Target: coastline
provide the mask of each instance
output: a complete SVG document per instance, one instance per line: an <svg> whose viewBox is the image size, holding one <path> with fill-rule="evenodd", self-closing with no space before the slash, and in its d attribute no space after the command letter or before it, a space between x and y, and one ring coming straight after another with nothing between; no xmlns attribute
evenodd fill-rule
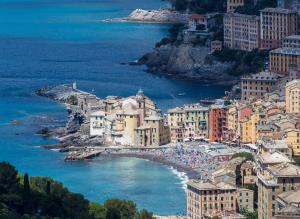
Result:
<svg viewBox="0 0 300 219"><path fill-rule="evenodd" d="M113 146L111 142L107 142L102 138L97 136L93 137L88 132L90 125L88 116L82 108L78 106L80 99L91 98L96 101L101 101L98 97L89 93L77 89L68 85L60 85L58 86L43 88L36 91L37 95L49 98L56 101L64 104L68 113L67 121L64 127L45 128L37 133L49 137L57 138L58 143L49 145L41 145L41 147L57 151L65 154L65 161L69 161L73 162L87 160L91 160L96 157L103 156L135 157L145 159L165 165L181 173L186 174L188 178L208 178L216 167L220 164L219 160L214 158L206 152L205 145L200 142L176 144L172 143L157 147L137 147L125 145L120 145L116 143Z"/></svg>

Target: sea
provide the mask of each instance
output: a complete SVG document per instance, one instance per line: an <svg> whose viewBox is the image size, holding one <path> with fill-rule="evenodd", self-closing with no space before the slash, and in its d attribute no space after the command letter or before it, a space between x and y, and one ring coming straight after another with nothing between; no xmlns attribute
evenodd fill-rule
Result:
<svg viewBox="0 0 300 219"><path fill-rule="evenodd" d="M142 159L121 157L99 158L92 161L74 162L64 162L64 155L57 152L40 148L40 145L55 143L55 139L40 136L35 133L43 127L62 125L66 122L67 112L63 105L37 96L35 90L42 87L76 82L79 89L94 93L100 97L111 95L129 96L135 94L139 89L143 89L146 95L153 99L164 113L168 108L187 103L196 102L204 98L214 98L222 96L229 87L205 85L199 82L174 80L148 73L145 66L132 66L124 64L136 60L154 47L155 43L168 34L169 24L137 23L118 23L100 22L104 19L124 17L136 8L155 9L167 7L167 1L157 0L0 0L0 159L12 163L20 172L35 176L49 176L64 183L71 191L81 193L90 200L102 203L109 198L129 199L134 201L139 209L145 208L157 214L163 215L184 214L186 210L186 195L185 191L186 175L177 171L170 167Z"/></svg>

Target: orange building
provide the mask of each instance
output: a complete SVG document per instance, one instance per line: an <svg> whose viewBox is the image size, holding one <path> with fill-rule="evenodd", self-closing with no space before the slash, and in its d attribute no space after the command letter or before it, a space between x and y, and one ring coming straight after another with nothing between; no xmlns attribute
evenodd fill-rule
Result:
<svg viewBox="0 0 300 219"><path fill-rule="evenodd" d="M222 105L211 105L209 109L209 136L210 142L219 142L223 141L227 139L227 130L228 128L227 117L228 111L227 113L227 108Z"/></svg>

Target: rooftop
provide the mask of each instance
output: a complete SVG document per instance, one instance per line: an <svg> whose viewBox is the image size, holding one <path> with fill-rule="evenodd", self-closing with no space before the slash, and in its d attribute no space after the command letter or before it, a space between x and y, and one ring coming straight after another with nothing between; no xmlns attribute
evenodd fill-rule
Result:
<svg viewBox="0 0 300 219"><path fill-rule="evenodd" d="M289 48L286 47L282 48L278 48L274 50L270 51L270 54L275 53L287 55L300 55L300 48Z"/></svg>
<svg viewBox="0 0 300 219"><path fill-rule="evenodd" d="M184 113L185 112L183 107L177 107L175 108L170 109L169 108L168 113Z"/></svg>
<svg viewBox="0 0 300 219"><path fill-rule="evenodd" d="M247 79L247 80L251 79L249 80L277 80L280 76L277 74L267 71L265 71L255 74L245 76L241 78L243 80ZM300 48L299 51L300 53Z"/></svg>
<svg viewBox="0 0 300 219"><path fill-rule="evenodd" d="M292 164L290 163L281 163L276 165L275 165L268 168L274 175L284 177L282 176L289 177L300 177L300 167Z"/></svg>
<svg viewBox="0 0 300 219"><path fill-rule="evenodd" d="M263 147L269 149L287 149L289 148L285 141L286 140L270 140L268 141L263 141L262 144Z"/></svg>
<svg viewBox="0 0 300 219"><path fill-rule="evenodd" d="M105 112L103 111L98 111L91 113L91 116L105 116Z"/></svg>
<svg viewBox="0 0 300 219"><path fill-rule="evenodd" d="M278 195L278 198L285 202L287 204L296 203L300 203L300 190L296 191L290 191L282 193Z"/></svg>
<svg viewBox="0 0 300 219"><path fill-rule="evenodd" d="M291 81L287 83L286 82L286 87L297 85L300 85L300 80L295 80Z"/></svg>
<svg viewBox="0 0 300 219"><path fill-rule="evenodd" d="M260 11L263 12L267 12L278 13L282 13L286 14L293 13L297 14L298 13L294 11L289 9L277 8L266 8Z"/></svg>
<svg viewBox="0 0 300 219"><path fill-rule="evenodd" d="M291 35L284 38L286 40L300 40L300 35Z"/></svg>
<svg viewBox="0 0 300 219"><path fill-rule="evenodd" d="M292 161L285 155L281 153L277 152L272 152L274 153L266 153L258 155L258 159L263 163L266 164L270 164L287 163L292 163Z"/></svg>
<svg viewBox="0 0 300 219"><path fill-rule="evenodd" d="M222 182L215 184L212 182L208 180L204 181L205 180L198 180L192 179L194 180L189 180L187 184L199 190L234 190L237 188L229 184Z"/></svg>
<svg viewBox="0 0 300 219"><path fill-rule="evenodd" d="M250 15L237 13L226 13L225 16L230 17L240 17L244 19L246 18L247 19L252 19L259 20L259 16L254 15Z"/></svg>
<svg viewBox="0 0 300 219"><path fill-rule="evenodd" d="M195 20L200 19L205 19L209 18L205 15L202 15L194 13L194 14L191 15L191 19L197 19Z"/></svg>

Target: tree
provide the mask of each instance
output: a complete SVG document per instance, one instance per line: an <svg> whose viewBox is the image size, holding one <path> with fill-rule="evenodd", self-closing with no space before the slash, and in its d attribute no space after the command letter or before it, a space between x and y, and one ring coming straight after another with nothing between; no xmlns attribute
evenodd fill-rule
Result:
<svg viewBox="0 0 300 219"><path fill-rule="evenodd" d="M0 165L0 195L3 194L14 193L18 192L19 188L19 184L18 173L14 167L8 163L6 162L1 162Z"/></svg>
<svg viewBox="0 0 300 219"><path fill-rule="evenodd" d="M51 182L49 181L47 181L46 188L46 194L49 195L50 195L51 191Z"/></svg>
<svg viewBox="0 0 300 219"><path fill-rule="evenodd" d="M31 212L31 201L30 186L28 174L27 173L24 175L23 184L23 192L22 196L23 200L23 205L24 207L23 212Z"/></svg>
<svg viewBox="0 0 300 219"><path fill-rule="evenodd" d="M135 219L152 219L153 217L153 213L149 212L145 209L141 210L140 213L139 211L135 217Z"/></svg>
<svg viewBox="0 0 300 219"><path fill-rule="evenodd" d="M183 11L187 9L188 7L188 1L186 0L175 0L174 6L175 10L179 11Z"/></svg>
<svg viewBox="0 0 300 219"><path fill-rule="evenodd" d="M105 219L106 217L107 212L106 208L103 208L105 207L99 204L94 202L90 202L89 205L89 214L95 219Z"/></svg>
<svg viewBox="0 0 300 219"><path fill-rule="evenodd" d="M247 209L243 209L239 212L247 218L245 219L258 219L258 215L257 211L251 212L253 211L248 211Z"/></svg>
<svg viewBox="0 0 300 219"><path fill-rule="evenodd" d="M135 205L134 202L130 201L115 199L108 199L104 204L105 208L107 208L109 214L110 212L119 209L120 213L120 218L123 219L127 219L134 218L135 215L137 210Z"/></svg>

